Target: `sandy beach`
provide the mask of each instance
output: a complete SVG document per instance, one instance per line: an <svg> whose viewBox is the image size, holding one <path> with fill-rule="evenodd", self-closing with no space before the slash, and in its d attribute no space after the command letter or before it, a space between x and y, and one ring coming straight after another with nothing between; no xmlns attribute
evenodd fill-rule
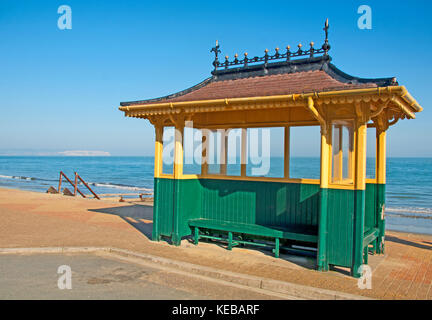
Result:
<svg viewBox="0 0 432 320"><path fill-rule="evenodd" d="M120 248L196 264L261 277L381 299L432 299L432 237L427 235L402 233L387 231L386 252L384 256L370 256L369 261L373 274L371 290L357 288L357 280L349 276L346 270L339 269L324 273L315 271L313 262L305 258L281 255L282 259L275 259L270 252L239 248L234 248L231 253L220 246L203 242L196 246L184 239L180 247L171 246L164 242L154 242L150 240L152 227L152 207L147 205L124 202L69 197L57 195L0 188L0 248L47 247L84 247L91 246Z"/></svg>

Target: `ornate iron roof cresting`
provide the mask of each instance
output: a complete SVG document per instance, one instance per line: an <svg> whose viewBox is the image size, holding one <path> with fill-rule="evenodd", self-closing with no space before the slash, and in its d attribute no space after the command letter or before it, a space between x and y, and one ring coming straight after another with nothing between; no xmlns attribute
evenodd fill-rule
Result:
<svg viewBox="0 0 432 320"><path fill-rule="evenodd" d="M312 58L317 54L323 54L324 56L328 55L328 52L331 48L328 41L328 36L329 24L327 18L325 22L325 26L323 29L325 32L325 39L324 43L320 49L314 48L314 42L310 42L310 47L307 51L302 49L302 43L298 44L298 49L294 51L290 51L291 47L288 45L285 53L280 53L280 48L275 48L275 54L269 54L269 50L265 48L265 54L261 57L256 56L252 58L248 58L248 54L246 51L244 54L244 58L239 60L237 52L234 56L234 59L230 61L228 56L225 56L225 62L220 62L218 58L218 54L222 52L219 49L220 47L216 39L216 46L209 51L215 53L215 59L213 62L215 72L219 67L223 67L227 69L232 66L242 65L245 67L252 63L263 62L265 67L269 61L274 60L285 59L285 61L289 61L293 58L304 56L308 56Z"/></svg>

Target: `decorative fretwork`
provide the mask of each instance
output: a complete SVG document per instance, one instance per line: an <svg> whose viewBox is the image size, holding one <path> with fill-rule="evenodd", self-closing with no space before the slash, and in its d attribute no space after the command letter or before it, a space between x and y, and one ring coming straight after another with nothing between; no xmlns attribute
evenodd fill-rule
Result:
<svg viewBox="0 0 432 320"><path fill-rule="evenodd" d="M324 56L328 55L328 51L330 50L330 46L328 42L328 32L329 28L328 19L326 19L324 28L325 34L325 40L323 45L319 48L314 48L314 42L310 42L310 48L306 50L302 49L302 44L298 44L298 49L291 52L291 47L287 45L285 53L281 53L279 48L275 48L274 54L269 54L269 50L265 48L265 54L261 57L256 56L250 59L247 52L244 53L244 58L239 60L238 54L234 54L234 59L230 61L228 56L225 56L225 62L219 62L218 54L222 52L218 49L220 48L218 41L216 41L216 46L212 48L210 52L215 52L215 60L213 61L213 65L216 70L221 67L227 69L233 66L240 66L247 67L248 65L253 63L264 62L265 67L269 61L275 60L279 60L284 59L285 61L289 61L293 58L301 57L306 56L312 58L316 55L323 54Z"/></svg>

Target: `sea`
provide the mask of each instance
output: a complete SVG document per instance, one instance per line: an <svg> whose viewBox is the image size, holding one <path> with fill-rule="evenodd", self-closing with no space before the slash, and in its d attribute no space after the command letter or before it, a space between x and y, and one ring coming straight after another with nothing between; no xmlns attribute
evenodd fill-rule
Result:
<svg viewBox="0 0 432 320"><path fill-rule="evenodd" d="M153 193L153 175L154 157L117 157L113 156L85 157L59 156L0 156L0 187L11 188L40 192L46 192L51 185L57 189L59 178L59 172L63 171L73 182L75 171L79 174L97 194L122 194ZM391 230L424 234L432 234L432 158L387 158L386 215L386 229ZM319 158L296 157L290 160L290 176L296 178L319 178ZM274 157L270 160L269 175L277 177L283 173L283 158ZM374 174L374 159L367 159L367 175L371 178ZM197 166L191 165L185 167L185 173L195 173ZM228 164L228 173L237 171L239 166ZM91 194L81 183L78 187L86 194ZM63 179L62 186L74 189ZM247 172L251 173L249 166Z"/></svg>

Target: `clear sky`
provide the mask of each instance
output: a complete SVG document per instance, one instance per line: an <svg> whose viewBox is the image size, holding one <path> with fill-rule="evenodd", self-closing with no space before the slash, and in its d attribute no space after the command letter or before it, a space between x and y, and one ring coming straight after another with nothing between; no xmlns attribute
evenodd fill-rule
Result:
<svg viewBox="0 0 432 320"><path fill-rule="evenodd" d="M331 53L335 66L352 75L363 77L397 77L400 84L405 86L424 108L415 120L403 120L389 130L388 156L432 156L431 132L432 108L431 64L432 48L432 1L271 1L210 1L81 1L75 0L45 1L0 0L0 154L51 154L72 150L95 150L108 152L114 155L153 155L154 130L148 121L124 117L118 109L119 102L157 97L187 88L210 76L213 57L209 51L215 40L219 40L223 56L247 51L251 56L262 55L265 48L295 46L300 42L306 46L312 40L318 45L322 44L324 19L329 17ZM72 8L72 30L61 30L57 27L58 7L65 4ZM358 7L365 4L372 8L372 30L361 30L357 27ZM307 155L317 153L299 143L298 154Z"/></svg>

